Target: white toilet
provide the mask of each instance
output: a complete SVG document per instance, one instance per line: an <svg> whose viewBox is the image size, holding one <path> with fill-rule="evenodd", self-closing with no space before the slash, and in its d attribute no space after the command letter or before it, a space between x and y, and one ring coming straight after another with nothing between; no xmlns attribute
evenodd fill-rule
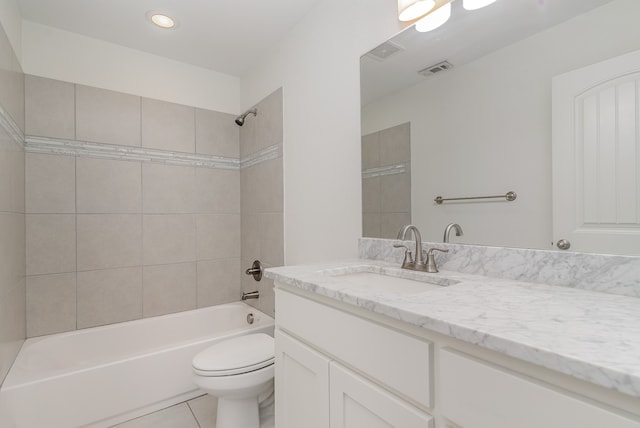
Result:
<svg viewBox="0 0 640 428"><path fill-rule="evenodd" d="M259 397L269 396L273 390L274 366L274 339L269 335L262 333L257 333L234 338L217 343L197 354L193 359L192 363L195 383L204 391L218 398L217 417L216 428L259 428Z"/></svg>

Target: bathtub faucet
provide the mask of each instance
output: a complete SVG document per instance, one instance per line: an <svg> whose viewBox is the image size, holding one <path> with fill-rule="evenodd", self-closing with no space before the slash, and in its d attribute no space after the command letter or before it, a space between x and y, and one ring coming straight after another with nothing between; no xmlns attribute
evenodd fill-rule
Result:
<svg viewBox="0 0 640 428"><path fill-rule="evenodd" d="M243 292L242 295L241 300L244 301L250 299L258 299L259 297L259 291L253 291L251 292Z"/></svg>

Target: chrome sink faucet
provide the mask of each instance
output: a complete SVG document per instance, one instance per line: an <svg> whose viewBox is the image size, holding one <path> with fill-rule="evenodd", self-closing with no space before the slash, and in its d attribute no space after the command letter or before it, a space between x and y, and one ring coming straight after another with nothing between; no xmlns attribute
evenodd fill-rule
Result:
<svg viewBox="0 0 640 428"><path fill-rule="evenodd" d="M426 262L423 257L422 248L422 243L421 234L415 225L405 225L398 234L397 239L402 241L406 240L406 236L409 231L412 231L415 241L415 259L413 259L412 254L409 248L402 244L394 244L394 248L405 248L405 256L402 264L402 268L415 270L426 271Z"/></svg>
<svg viewBox="0 0 640 428"><path fill-rule="evenodd" d="M449 240L449 236L451 232L452 229L455 229L456 233L456 236L461 236L464 234L460 225L456 223L450 223L446 228L444 233L443 242L446 243L450 242Z"/></svg>

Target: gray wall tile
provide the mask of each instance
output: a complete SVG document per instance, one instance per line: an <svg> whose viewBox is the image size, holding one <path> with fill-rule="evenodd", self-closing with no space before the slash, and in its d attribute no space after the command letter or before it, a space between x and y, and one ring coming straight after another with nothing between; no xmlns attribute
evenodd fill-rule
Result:
<svg viewBox="0 0 640 428"><path fill-rule="evenodd" d="M284 249L283 212L276 213L263 213L259 215L260 237L260 257L263 262L272 266L280 266L284 265Z"/></svg>
<svg viewBox="0 0 640 428"><path fill-rule="evenodd" d="M81 272L77 272L77 328L84 328L142 318L142 267L132 267L130 268L123 268Z"/></svg>
<svg viewBox="0 0 640 428"><path fill-rule="evenodd" d="M71 273L34 276L27 277L27 336L31 337L76 330L76 273Z"/></svg>
<svg viewBox="0 0 640 428"><path fill-rule="evenodd" d="M240 272L240 258L234 258L232 259L227 259L200 261L197 264L197 305L199 308L236 301L240 299L241 295Z"/></svg>
<svg viewBox="0 0 640 428"><path fill-rule="evenodd" d="M380 166L380 136L379 132L376 132L362 137L362 170Z"/></svg>
<svg viewBox="0 0 640 428"><path fill-rule="evenodd" d="M136 266L141 265L142 257L142 216L134 214L109 214L105 215L89 214L89 215L77 215L77 270L82 271L120 267Z"/></svg>
<svg viewBox="0 0 640 428"><path fill-rule="evenodd" d="M0 128L0 169L1 173L0 186L0 211L25 213L25 155L23 151L15 146L15 144L9 140L4 129Z"/></svg>
<svg viewBox="0 0 640 428"><path fill-rule="evenodd" d="M196 168L196 196L197 212L202 213L240 213L240 172L230 170L214 169Z"/></svg>
<svg viewBox="0 0 640 428"><path fill-rule="evenodd" d="M379 132L380 137L380 165L390 165L410 161L410 123L406 123L394 127L383 130Z"/></svg>
<svg viewBox="0 0 640 428"><path fill-rule="evenodd" d="M75 213L75 179L75 158L71 156L48 155L44 154L27 153L25 157L26 172L25 170L26 213Z"/></svg>
<svg viewBox="0 0 640 428"><path fill-rule="evenodd" d="M401 212L410 213L411 209L411 187L410 174L407 172L404 173L384 176L380 177L380 207L382 213Z"/></svg>
<svg viewBox="0 0 640 428"><path fill-rule="evenodd" d="M230 114L200 109L195 109L196 132L195 136L196 142L196 153L237 158L239 157L239 128L234 122L235 116Z"/></svg>
<svg viewBox="0 0 640 428"><path fill-rule="evenodd" d="M195 152L195 108L162 101L142 98L142 146L151 148L183 152L191 153Z"/></svg>
<svg viewBox="0 0 640 428"><path fill-rule="evenodd" d="M143 261L144 265L154 265L185 262L196 260L196 223L194 215L186 214L181 215L143 215Z"/></svg>
<svg viewBox="0 0 640 428"><path fill-rule="evenodd" d="M25 275L25 215L18 213L14 213L0 212L0 293L3 287L15 286Z"/></svg>
<svg viewBox="0 0 640 428"><path fill-rule="evenodd" d="M190 262L188 263L174 264L154 266L145 266L143 269L143 316L146 317L160 315L188 310L196 308L196 262Z"/></svg>
<svg viewBox="0 0 640 428"><path fill-rule="evenodd" d="M142 202L141 162L124 161L84 158L78 157L77 162L77 213L140 213Z"/></svg>
<svg viewBox="0 0 640 428"><path fill-rule="evenodd" d="M73 84L45 78L27 75L25 81L25 128L27 135L43 136L56 138L75 139L75 89Z"/></svg>
<svg viewBox="0 0 640 428"><path fill-rule="evenodd" d="M258 108L256 119L257 125L256 132L257 148L261 149L272 145L281 143L283 140L283 106L282 89L278 89L259 102L256 107Z"/></svg>
<svg viewBox="0 0 640 428"><path fill-rule="evenodd" d="M26 336L26 318L25 314L26 302L26 293L25 278L22 278L19 283L9 286L9 284L3 284L0 288L0 382L4 379L9 370L23 343Z"/></svg>
<svg viewBox="0 0 640 428"><path fill-rule="evenodd" d="M69 214L28 214L26 218L26 267L27 275L73 272L76 270L76 248L75 215Z"/></svg>
<svg viewBox="0 0 640 428"><path fill-rule="evenodd" d="M141 97L82 85L76 85L76 136L77 140L132 146L141 146L141 121L140 117L141 103Z"/></svg>
<svg viewBox="0 0 640 428"><path fill-rule="evenodd" d="M197 260L205 260L235 257L240 257L241 236L240 231L240 214L199 214L197 217Z"/></svg>
<svg viewBox="0 0 640 428"><path fill-rule="evenodd" d="M158 164L145 163L142 165L143 209L143 213L191 213L195 212L196 204L195 168L184 166L173 166Z"/></svg>
<svg viewBox="0 0 640 428"><path fill-rule="evenodd" d="M382 177L372 177L368 178L362 178L362 208L363 212L368 213L378 213L381 211L380 188L380 181Z"/></svg>
<svg viewBox="0 0 640 428"><path fill-rule="evenodd" d="M0 103L4 109L12 118L17 125L24 131L24 76L19 62L13 50L12 46L5 33L0 30Z"/></svg>

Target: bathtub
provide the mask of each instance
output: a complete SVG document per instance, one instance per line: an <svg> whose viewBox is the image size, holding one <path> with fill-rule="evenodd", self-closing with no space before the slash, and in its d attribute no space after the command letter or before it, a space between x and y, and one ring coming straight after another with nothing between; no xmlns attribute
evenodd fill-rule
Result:
<svg viewBox="0 0 640 428"><path fill-rule="evenodd" d="M196 353L221 340L236 336L261 332L273 335L274 319L240 301L212 307L30 339L25 342L0 391L0 406L3 410L3 427L36 428L107 427L203 394L192 382L191 360ZM246 320L249 313L254 314L254 322L250 325Z"/></svg>

